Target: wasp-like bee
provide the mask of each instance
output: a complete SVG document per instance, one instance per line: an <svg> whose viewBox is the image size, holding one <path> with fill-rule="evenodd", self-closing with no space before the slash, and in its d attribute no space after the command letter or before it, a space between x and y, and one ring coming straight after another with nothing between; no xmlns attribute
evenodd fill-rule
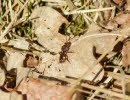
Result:
<svg viewBox="0 0 130 100"><path fill-rule="evenodd" d="M63 63L67 60L69 63L67 52L68 54L71 44L71 42L64 42L66 43L62 46L61 51L59 54L60 54L59 63Z"/></svg>

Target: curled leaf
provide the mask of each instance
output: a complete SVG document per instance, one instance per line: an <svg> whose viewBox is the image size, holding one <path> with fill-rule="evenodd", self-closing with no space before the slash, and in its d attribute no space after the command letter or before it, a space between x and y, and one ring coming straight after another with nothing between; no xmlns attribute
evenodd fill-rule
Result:
<svg viewBox="0 0 130 100"><path fill-rule="evenodd" d="M34 57L30 56L26 58L24 62L25 66L30 67L34 67L38 65L39 64L39 60Z"/></svg>

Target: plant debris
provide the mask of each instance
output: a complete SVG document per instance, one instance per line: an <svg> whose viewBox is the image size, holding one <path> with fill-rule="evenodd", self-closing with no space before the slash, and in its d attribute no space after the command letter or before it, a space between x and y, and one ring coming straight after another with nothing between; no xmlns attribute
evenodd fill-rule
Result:
<svg viewBox="0 0 130 100"><path fill-rule="evenodd" d="M67 91L68 88L69 90L69 87L54 85L47 85L49 84L48 82L50 81L44 81L44 83L42 83L39 81L35 79L31 78L27 79L22 80L22 81L19 86L18 85L17 91L21 91L23 95L24 94L27 94L27 99L30 100L39 100L37 99L42 100L60 100L61 95ZM71 96L72 96L73 92L71 93L64 98L63 100L70 100Z"/></svg>
<svg viewBox="0 0 130 100"><path fill-rule="evenodd" d="M130 49L129 41L130 39L130 12L129 14L130 6L130 0L61 0L19 0L21 1L13 0L1 0L0 3L0 61L0 100L15 100L17 97L17 100L110 100L108 99L117 100L130 100L130 91L129 87L130 79L130 53L129 55Z"/></svg>

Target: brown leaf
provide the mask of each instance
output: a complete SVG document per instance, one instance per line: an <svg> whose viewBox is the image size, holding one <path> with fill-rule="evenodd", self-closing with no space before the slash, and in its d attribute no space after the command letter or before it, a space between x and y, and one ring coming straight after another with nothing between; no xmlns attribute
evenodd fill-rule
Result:
<svg viewBox="0 0 130 100"><path fill-rule="evenodd" d="M16 69L12 69L9 71L8 72L6 75L6 79L4 85L4 89L8 91L13 91L15 89L16 85L16 84L17 70Z"/></svg>
<svg viewBox="0 0 130 100"><path fill-rule="evenodd" d="M114 19L118 24L125 24L126 22L130 22L130 14L128 13L126 14L121 14L117 15Z"/></svg>
<svg viewBox="0 0 130 100"><path fill-rule="evenodd" d="M34 67L38 65L39 64L39 60L38 60L34 57L31 56L27 57L24 63L25 63L25 66L30 67Z"/></svg>
<svg viewBox="0 0 130 100"><path fill-rule="evenodd" d="M123 3L126 2L126 0L113 0L113 2L119 5L125 4Z"/></svg>
<svg viewBox="0 0 130 100"><path fill-rule="evenodd" d="M125 14L121 13L122 14L118 14L114 19L109 22L105 28L113 30L118 28L118 25L123 25L127 23L130 23L130 14L128 13Z"/></svg>
<svg viewBox="0 0 130 100"><path fill-rule="evenodd" d="M26 94L27 96L27 100L60 100L61 96L63 96L65 92L70 88L56 85L48 85L47 82L49 81L44 81L46 82L42 83L39 81L35 79L31 78L28 79L26 79L22 80L22 81L18 87L17 90L18 91L22 92L22 94ZM69 95L64 98L64 100L70 100L70 99L72 95L72 93L69 94Z"/></svg>

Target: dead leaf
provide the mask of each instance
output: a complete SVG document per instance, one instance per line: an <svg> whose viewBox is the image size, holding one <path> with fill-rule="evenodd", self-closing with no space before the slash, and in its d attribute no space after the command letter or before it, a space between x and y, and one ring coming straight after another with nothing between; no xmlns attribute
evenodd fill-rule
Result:
<svg viewBox="0 0 130 100"><path fill-rule="evenodd" d="M125 24L127 21L129 24L130 20L130 14L128 13L126 14L121 14L117 15L114 19L118 24Z"/></svg>
<svg viewBox="0 0 130 100"><path fill-rule="evenodd" d="M123 3L126 2L126 0L113 0L113 2L119 5L125 4Z"/></svg>
<svg viewBox="0 0 130 100"><path fill-rule="evenodd" d="M24 54L17 52L8 52L7 54L6 52L7 60L7 71L11 70L12 69L16 69L17 71L16 83L16 87L22 79L27 76L29 69L28 68L24 68L23 66L23 62L25 58L25 54Z"/></svg>
<svg viewBox="0 0 130 100"><path fill-rule="evenodd" d="M30 67L34 67L38 65L39 64L39 60L34 57L30 56L26 58L24 62L25 66Z"/></svg>
<svg viewBox="0 0 130 100"><path fill-rule="evenodd" d="M9 41L9 39L4 38L0 40L0 43L5 43Z"/></svg>
<svg viewBox="0 0 130 100"><path fill-rule="evenodd" d="M13 46L13 47L25 50L28 50L29 48L29 43L24 39L13 39L15 40L10 40L8 44L9 45Z"/></svg>
<svg viewBox="0 0 130 100"><path fill-rule="evenodd" d="M92 22L87 31L85 34L91 35L96 33L100 33L101 27L95 23L93 22Z"/></svg>
<svg viewBox="0 0 130 100"><path fill-rule="evenodd" d="M55 85L47 85L48 80L47 83L45 80L44 83L42 83L39 81L35 79L31 78L28 79L26 79L22 80L22 81L19 86L18 85L17 91L19 91L23 94L26 94L27 96L27 100L61 100L58 98L62 98L60 97L70 88L68 87L61 86ZM70 99L72 95L72 93L71 93L65 97L64 100L70 100Z"/></svg>
<svg viewBox="0 0 130 100"><path fill-rule="evenodd" d="M122 14L118 14L115 18L114 16L114 19L113 19L109 22L105 28L109 29L114 30L118 28L118 25L123 25L129 23L130 23L130 14L128 13L125 14L121 13Z"/></svg>
<svg viewBox="0 0 130 100"><path fill-rule="evenodd" d="M4 85L4 89L8 91L13 91L15 89L16 85L16 81L17 73L16 69L12 69L6 73L6 79Z"/></svg>
<svg viewBox="0 0 130 100"><path fill-rule="evenodd" d="M44 73L45 76L56 77L64 77L68 76L76 78L80 77L85 71L88 71L88 73L84 78L85 80L89 80L92 81L93 79L100 70L103 67L98 63L94 68L95 61L96 63L96 58L93 53L93 48L95 45L96 49L96 53L101 54L102 54L109 48L119 35L120 34L111 34L107 33L109 34L100 34L88 35L84 35L77 40L72 42L72 44L69 51L73 53L71 53L66 54L68 55L68 60L70 61L66 61L63 63L59 63L59 55L51 55L48 53L41 53L40 58L45 59L41 61L43 62L37 66L36 67L37 70ZM103 69L95 80L95 82L99 81L103 78L104 74L104 70Z"/></svg>
<svg viewBox="0 0 130 100"><path fill-rule="evenodd" d="M38 42L42 45L49 50L57 53L57 51L59 51L61 46L65 41L65 37L63 35L59 34L58 33L60 26L64 23L68 23L68 22L59 12L54 9L50 7L44 6L45 7L41 7L34 10L31 16L33 18L38 17L40 18L37 18L33 24L34 25L34 29L35 33L38 38Z"/></svg>

